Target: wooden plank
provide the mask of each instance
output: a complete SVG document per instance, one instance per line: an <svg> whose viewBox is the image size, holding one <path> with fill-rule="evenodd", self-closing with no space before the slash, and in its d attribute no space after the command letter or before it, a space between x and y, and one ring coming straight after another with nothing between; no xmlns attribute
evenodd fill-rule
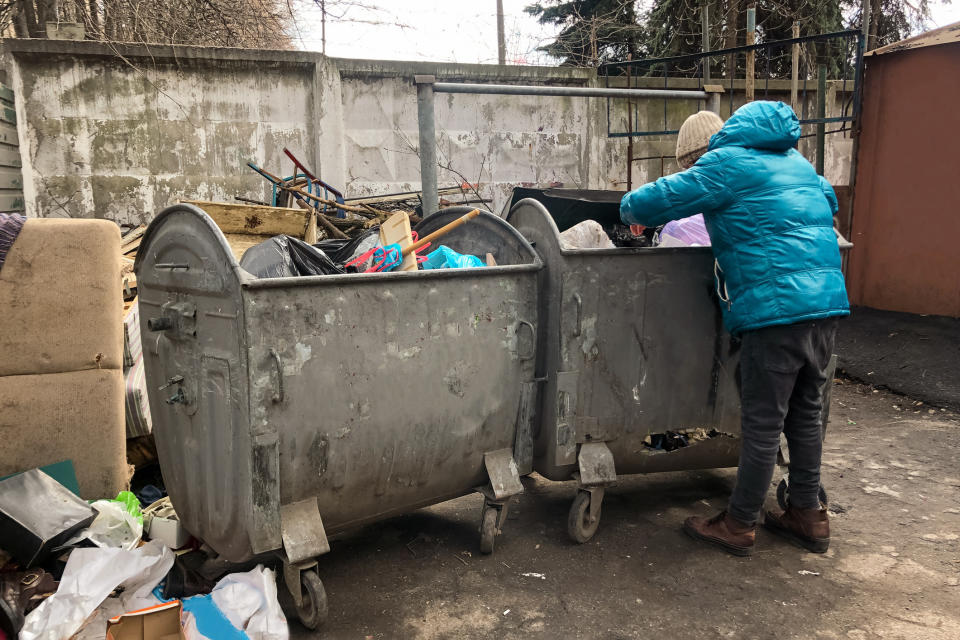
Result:
<svg viewBox="0 0 960 640"><path fill-rule="evenodd" d="M133 253L137 251L142 241L142 237L133 240L127 243L122 247L121 252L124 255L128 256Z"/></svg>
<svg viewBox="0 0 960 640"><path fill-rule="evenodd" d="M25 210L25 202L22 192L0 192L0 212L21 212Z"/></svg>
<svg viewBox="0 0 960 640"><path fill-rule="evenodd" d="M382 223L379 234L382 245L397 244L403 249L413 244L409 216L404 212L398 212ZM418 268L415 255L411 253L404 257L401 263L395 270L402 271L412 271Z"/></svg>
<svg viewBox="0 0 960 640"><path fill-rule="evenodd" d="M371 204L395 202L402 202L408 200L418 200L419 194L417 191L408 193L384 196L372 196L360 198L354 198L346 199L345 202L350 205ZM460 194L462 190L458 187L446 187L437 190L439 196Z"/></svg>
<svg viewBox="0 0 960 640"><path fill-rule="evenodd" d="M0 122L0 143L1 143L17 146L19 142L17 130L15 126L7 123Z"/></svg>
<svg viewBox="0 0 960 640"><path fill-rule="evenodd" d="M0 167L15 168L19 170L22 165L19 147L5 144L0 144Z"/></svg>
<svg viewBox="0 0 960 640"><path fill-rule="evenodd" d="M267 240L273 236L265 235L237 234L224 234L225 238L239 264L245 251L251 247Z"/></svg>
<svg viewBox="0 0 960 640"><path fill-rule="evenodd" d="M284 234L303 239L308 222L309 212L304 210L235 203L228 203L184 200L183 202L197 206L206 212L214 221L224 234L242 234L264 236L271 236Z"/></svg>
<svg viewBox="0 0 960 640"><path fill-rule="evenodd" d="M121 237L121 254L127 254L138 249L143 235L146 229L146 225L141 225Z"/></svg>
<svg viewBox="0 0 960 640"><path fill-rule="evenodd" d="M23 186L21 169L17 168L0 167L0 189L7 190L13 190L22 191Z"/></svg>
<svg viewBox="0 0 960 640"><path fill-rule="evenodd" d="M14 108L12 107L0 104L0 121L15 125L17 124L16 112Z"/></svg>

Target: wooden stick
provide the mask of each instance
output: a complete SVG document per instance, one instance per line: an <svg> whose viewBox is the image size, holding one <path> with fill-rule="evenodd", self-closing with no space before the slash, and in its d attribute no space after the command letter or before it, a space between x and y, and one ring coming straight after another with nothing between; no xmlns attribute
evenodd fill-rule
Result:
<svg viewBox="0 0 960 640"><path fill-rule="evenodd" d="M309 211L312 219L308 221L304 236L307 243L313 245L316 241L316 224L319 223L332 237L340 239L349 239L349 237L333 225L327 217L319 212L319 211L303 201L297 200L297 205ZM306 239L311 224L314 225L313 233L314 241L312 242Z"/></svg>
<svg viewBox="0 0 960 640"><path fill-rule="evenodd" d="M417 250L436 239L447 234L480 214L480 209L475 209L431 233L414 243L402 249L401 255L405 256Z"/></svg>

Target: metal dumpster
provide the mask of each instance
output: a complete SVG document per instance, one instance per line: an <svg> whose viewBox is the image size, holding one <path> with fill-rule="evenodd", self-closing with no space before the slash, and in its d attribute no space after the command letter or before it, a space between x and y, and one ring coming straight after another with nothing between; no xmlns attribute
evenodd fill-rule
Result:
<svg viewBox="0 0 960 640"><path fill-rule="evenodd" d="M463 251L480 236L500 266L472 269L258 279L240 268L220 230L203 211L192 205L177 205L160 212L144 235L136 263L145 364L159 456L166 484L184 526L229 561L238 562L264 554L278 554L304 624L314 629L326 615L325 593L316 572L316 558L329 550L329 539L349 529L478 490L486 496L481 519L481 549L489 553L504 521L507 500L523 490L518 477L531 469L538 274L543 264L524 238L498 217L486 213L442 239L444 244Z"/></svg>
<svg viewBox="0 0 960 640"><path fill-rule="evenodd" d="M616 482L616 475L737 466L739 454L740 414L739 391L739 341L725 331L715 292L712 250L708 247L592 249L562 249L557 222L565 229L583 220L594 219L616 235L622 192L517 189L505 218L532 244L546 266L541 275L537 377L543 383L534 430L534 470L551 480L577 479L578 490L568 516L568 532L576 542L587 542L599 526L604 489ZM825 389L824 430L828 421L830 388L837 359L834 355ZM785 508L788 487L785 476L778 488L778 499ZM781 467L789 464L785 439L781 437ZM842 251L853 246L840 236ZM821 486L821 499L826 504L826 495Z"/></svg>
<svg viewBox="0 0 960 640"><path fill-rule="evenodd" d="M629 248L570 250L561 248L558 226L542 203L529 197L514 204L506 218L533 245L546 266L541 278L540 338L537 376L544 380L535 431L534 470L551 480L577 479L579 488L569 514L568 532L579 543L590 539L598 527L604 488L614 483L617 475L734 466L738 462L740 421L737 375L739 343L723 329L721 311L714 298L713 259L710 248ZM609 220L619 206L619 197L606 202L587 194L567 194L566 227L586 218Z"/></svg>

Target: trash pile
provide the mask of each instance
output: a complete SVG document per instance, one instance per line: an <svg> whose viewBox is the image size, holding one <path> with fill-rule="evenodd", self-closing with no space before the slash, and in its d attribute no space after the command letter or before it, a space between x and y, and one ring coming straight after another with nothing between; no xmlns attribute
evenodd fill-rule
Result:
<svg viewBox="0 0 960 640"><path fill-rule="evenodd" d="M279 606L274 571L261 565L233 566L215 559L181 527L168 497L144 506L132 492L124 491L114 498L86 502L80 498L72 465L63 463L0 478L0 640L41 640L67 638L129 640L256 638L275 640L288 638L287 622Z"/></svg>
<svg viewBox="0 0 960 640"><path fill-rule="evenodd" d="M287 235L276 236L245 250L239 266L258 278L272 278L357 273L371 273L393 271L414 271L421 269L463 268L491 266L492 256L488 256L485 261L477 256L463 255L441 244L427 253L435 241L479 215L480 211L475 209L421 239L411 229L409 215L405 212L397 212L377 227L369 229L349 240L329 239L312 244Z"/></svg>
<svg viewBox="0 0 960 640"><path fill-rule="evenodd" d="M644 246L668 248L673 247L685 247L712 246L702 213L686 218L669 222L656 229L649 230L639 225L630 225L628 238L614 229L613 237L607 233L602 225L594 220L584 220L567 229L560 234L561 245L566 249L605 249L621 247Z"/></svg>

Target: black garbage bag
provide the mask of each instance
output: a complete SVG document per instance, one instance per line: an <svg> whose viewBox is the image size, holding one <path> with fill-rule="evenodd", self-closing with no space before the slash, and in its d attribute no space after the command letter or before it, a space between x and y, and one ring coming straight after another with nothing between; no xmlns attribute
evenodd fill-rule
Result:
<svg viewBox="0 0 960 640"><path fill-rule="evenodd" d="M312 246L322 249L338 265L350 273L366 271L373 262L372 256L361 264L345 266L364 254L380 245L379 238L379 225L362 233L351 239L333 239L323 240Z"/></svg>
<svg viewBox="0 0 960 640"><path fill-rule="evenodd" d="M270 278L340 274L345 272L323 251L300 240L286 235L278 235L246 250L239 265L253 275L260 278Z"/></svg>

